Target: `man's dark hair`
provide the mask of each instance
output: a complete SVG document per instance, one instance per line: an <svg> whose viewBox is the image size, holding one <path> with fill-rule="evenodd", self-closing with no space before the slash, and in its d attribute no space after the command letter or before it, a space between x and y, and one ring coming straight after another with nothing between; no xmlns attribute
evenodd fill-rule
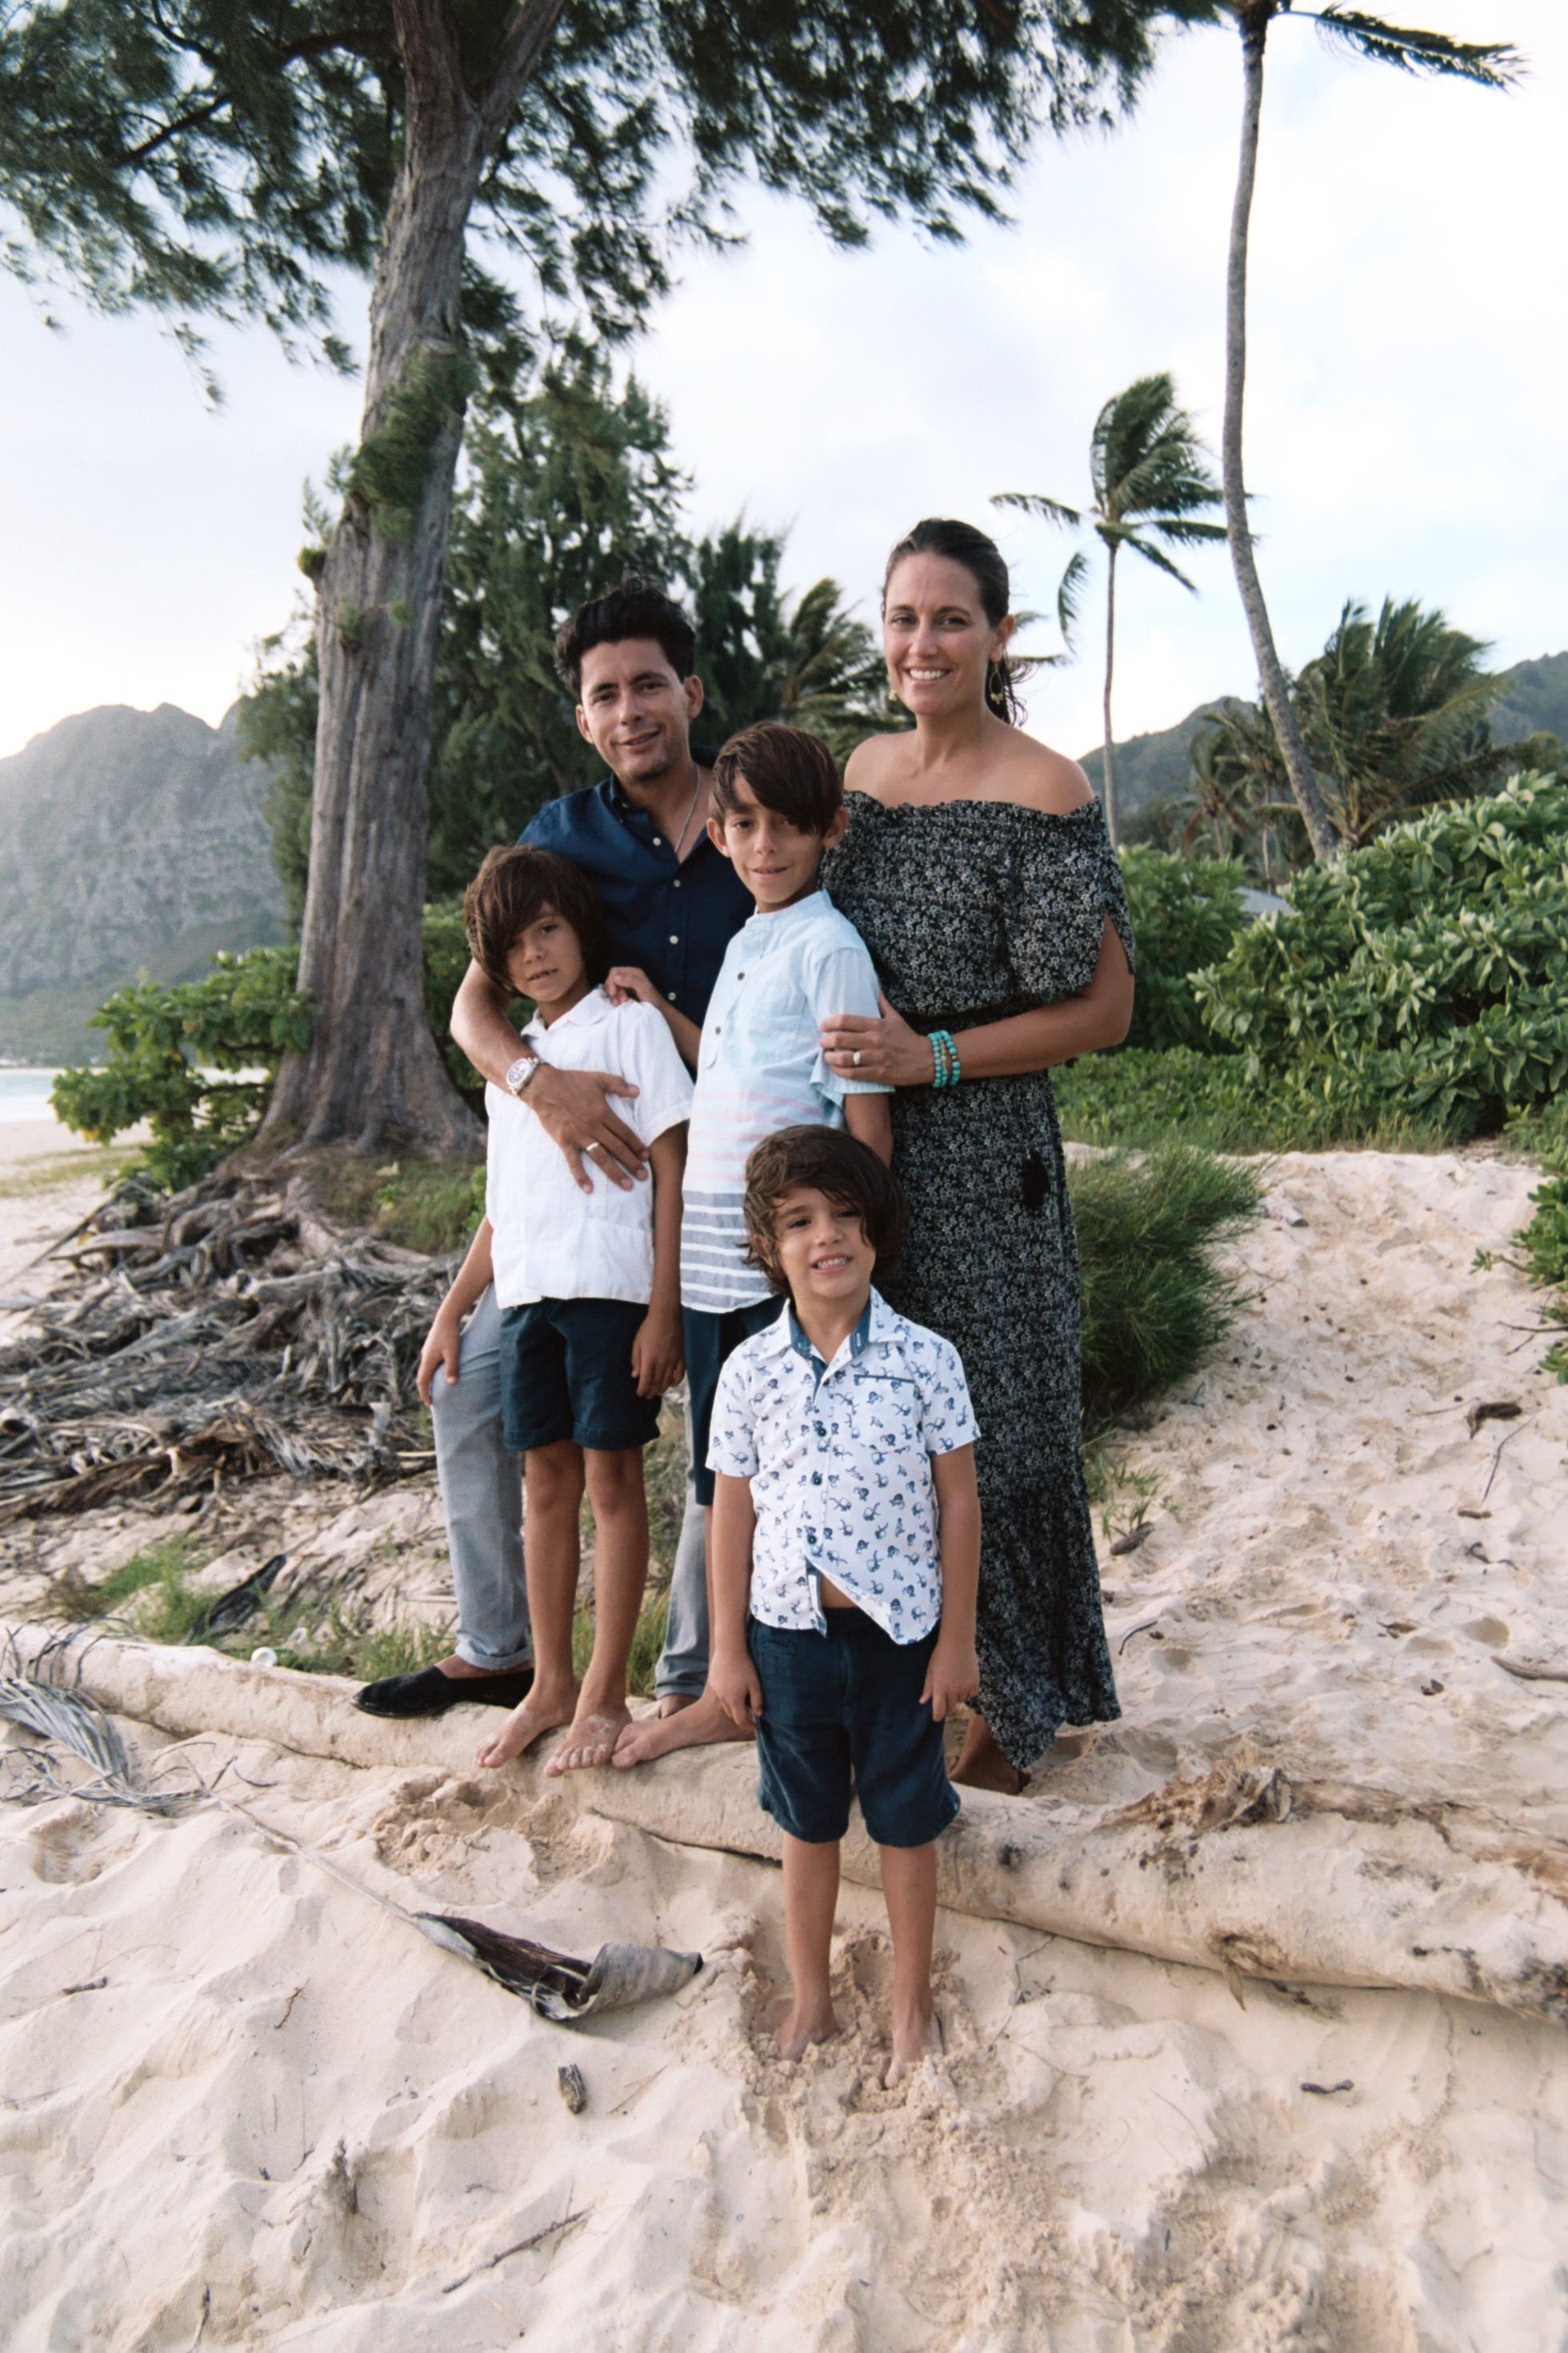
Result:
<svg viewBox="0 0 1568 2353"><path fill-rule="evenodd" d="M736 807L735 782L742 778L757 803L787 819L799 829L823 836L844 804L838 768L826 744L817 736L782 723L763 721L731 736L721 748L714 764L711 808L721 820Z"/></svg>
<svg viewBox="0 0 1568 2353"><path fill-rule="evenodd" d="M508 956L522 933L549 908L560 914L576 934L590 985L601 983L609 965L600 901L587 875L575 864L552 851L524 845L491 849L464 896L464 923L471 953L489 980L509 998L517 993L508 973Z"/></svg>
<svg viewBox="0 0 1568 2353"><path fill-rule="evenodd" d="M593 647L635 639L657 641L678 677L683 681L695 674L696 641L692 627L682 608L654 584L634 575L626 575L619 583L584 604L562 626L553 643L557 672L575 699L580 693L583 659Z"/></svg>
<svg viewBox="0 0 1568 2353"><path fill-rule="evenodd" d="M782 1130L753 1148L747 1164L743 1211L749 1243L748 1257L779 1293L788 1291L777 1253L775 1222L778 1205L788 1193L805 1187L819 1190L838 1208L858 1217L874 1251L879 1273L897 1261L906 1237L909 1213L901 1187L874 1151L844 1130L803 1124Z"/></svg>

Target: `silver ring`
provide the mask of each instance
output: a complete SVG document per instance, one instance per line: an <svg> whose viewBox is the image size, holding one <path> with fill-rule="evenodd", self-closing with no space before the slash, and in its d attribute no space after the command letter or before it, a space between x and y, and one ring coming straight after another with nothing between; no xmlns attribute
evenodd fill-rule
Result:
<svg viewBox="0 0 1568 2353"><path fill-rule="evenodd" d="M862 1054L860 1050L855 1050L852 1056L853 1066L857 1068L860 1067L862 1060Z"/></svg>

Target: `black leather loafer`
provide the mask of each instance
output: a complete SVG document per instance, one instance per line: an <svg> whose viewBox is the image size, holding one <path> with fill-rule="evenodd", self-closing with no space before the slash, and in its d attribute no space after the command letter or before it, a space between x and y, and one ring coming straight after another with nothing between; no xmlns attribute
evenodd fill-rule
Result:
<svg viewBox="0 0 1568 2353"><path fill-rule="evenodd" d="M389 1676L369 1683L356 1694L355 1705L364 1712L383 1717L411 1718L436 1716L457 1705L475 1704L510 1708L516 1706L532 1687L532 1666L474 1677L448 1677L437 1667Z"/></svg>

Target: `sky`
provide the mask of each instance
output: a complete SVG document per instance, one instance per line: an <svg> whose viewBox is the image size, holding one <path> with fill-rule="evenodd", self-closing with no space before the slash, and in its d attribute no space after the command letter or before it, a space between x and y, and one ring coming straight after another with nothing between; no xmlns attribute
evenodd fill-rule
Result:
<svg viewBox="0 0 1568 2353"><path fill-rule="evenodd" d="M1533 69L1511 95L1424 81L1327 49L1307 23L1285 18L1271 36L1253 253L1247 467L1265 588L1288 665L1319 649L1346 597L1417 596L1492 646L1499 665L1568 646L1568 438L1560 428L1568 379L1568 287L1560 253L1568 123L1568 15L1557 0L1416 0L1418 21L1469 38L1512 38ZM1013 200L1013 226L979 227L957 251L883 228L868 253L835 252L800 206L742 192L743 251L684 256L679 286L654 313L630 363L668 406L676 454L696 480L689 520L702 529L740 513L790 533L784 577L800 587L830 572L872 622L887 546L921 514L952 512L994 529L1013 567L1016 607L1049 608L1070 542L988 501L997 491L1039 490L1076 506L1086 497L1089 435L1101 402L1138 375L1165 368L1215 448L1222 391L1224 269L1239 106L1238 44L1215 30L1171 43L1133 119L1115 132L1043 141ZM55 330L15 280L0 283L0 756L68 714L100 703L178 704L215 723L249 678L259 639L287 621L300 594L300 490L357 427L358 388L316 366L291 364L262 330L215 333L210 351L226 398L214 413L191 366L150 318L101 319L57 301ZM1116 733L1170 725L1207 696L1255 691L1252 657L1223 546L1192 553L1195 596L1130 558L1119 582ZM1077 664L1038 675L1028 692L1032 731L1074 754L1099 741L1103 575L1095 569ZM348 286L340 322L352 341L363 332L363 290Z"/></svg>

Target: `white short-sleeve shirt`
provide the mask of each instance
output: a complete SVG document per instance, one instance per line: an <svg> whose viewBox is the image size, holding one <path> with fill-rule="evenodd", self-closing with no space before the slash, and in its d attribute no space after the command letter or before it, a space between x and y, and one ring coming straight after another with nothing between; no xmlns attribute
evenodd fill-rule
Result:
<svg viewBox="0 0 1568 2353"><path fill-rule="evenodd" d="M654 1181L620 1188L587 1162L593 1190L584 1195L528 1102L491 1083L485 1088L489 1129L486 1206L493 1231L492 1257L497 1301L504 1308L545 1299L599 1298L645 1304L652 1295ZM635 1001L614 1007L603 988L595 988L549 1027L536 1017L522 1035L554 1069L604 1071L629 1080L640 1089L637 1098L615 1098L616 1112L647 1144L689 1117L693 1086L663 1017L653 1008Z"/></svg>
<svg viewBox="0 0 1568 2353"><path fill-rule="evenodd" d="M720 1314L769 1297L767 1278L749 1263L742 1209L747 1156L757 1143L792 1124L845 1125L844 1101L848 1094L890 1092L882 1082L845 1078L830 1069L820 1049L819 1026L834 1014L876 1017L879 1008L876 971L859 934L820 889L791 905L753 915L730 942L702 1028L684 1193L681 1251L682 1305Z"/></svg>
<svg viewBox="0 0 1568 2353"><path fill-rule="evenodd" d="M825 1575L898 1643L919 1641L940 1621L942 1583L932 1458L973 1442L979 1435L959 1354L947 1340L896 1314L874 1290L858 1324L826 1366L785 1305L776 1322L733 1351L721 1372L712 1419L708 1467L717 1472L749 1479L756 1517L750 1602L752 1615L771 1627L826 1631L819 1581Z"/></svg>

